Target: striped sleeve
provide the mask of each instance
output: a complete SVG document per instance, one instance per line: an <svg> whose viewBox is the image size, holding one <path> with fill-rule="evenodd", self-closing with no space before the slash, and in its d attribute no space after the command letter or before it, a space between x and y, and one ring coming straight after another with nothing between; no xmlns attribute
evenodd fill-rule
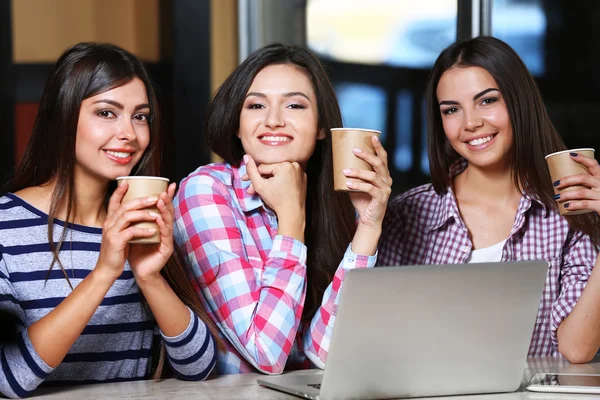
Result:
<svg viewBox="0 0 600 400"><path fill-rule="evenodd" d="M24 312L20 305L18 297L10 280L10 275L0 252L0 320L3 321L1 328L4 332L2 336L10 336L10 330L14 330L13 339L0 343L0 394L10 398L21 398L29 396L48 376L53 369L46 365L36 352L29 338L27 330L24 325Z"/></svg>
<svg viewBox="0 0 600 400"><path fill-rule="evenodd" d="M203 380L210 374L216 364L216 356L217 354L216 343L206 325L190 309L190 322L187 328L179 335L175 337L168 337L161 333L165 343L169 362L178 378L185 380L192 380L196 381Z"/></svg>

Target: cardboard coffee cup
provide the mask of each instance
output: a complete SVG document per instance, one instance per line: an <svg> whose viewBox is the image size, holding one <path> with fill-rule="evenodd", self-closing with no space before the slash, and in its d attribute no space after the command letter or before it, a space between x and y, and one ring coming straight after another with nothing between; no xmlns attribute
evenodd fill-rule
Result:
<svg viewBox="0 0 600 400"><path fill-rule="evenodd" d="M160 194L166 191L169 183L167 178L148 176L124 176L116 178L119 186L126 180L129 186L125 195L122 201L125 202L138 198L147 197L159 197ZM152 221L141 221L131 225L148 229L156 228L156 233L152 236L131 240L129 243L151 244L160 243L160 235L158 225ZM145 209L159 214L159 210L154 206Z"/></svg>
<svg viewBox="0 0 600 400"><path fill-rule="evenodd" d="M372 143L372 136L380 137L380 131L356 128L331 128L332 138L333 169L334 173L334 190L339 191L353 192L358 190L349 188L346 183L347 181L354 182L364 182L356 178L350 178L343 174L343 170L348 168L373 171L373 167L365 161L359 158L354 154L353 149L357 148L374 154L375 152Z"/></svg>
<svg viewBox="0 0 600 400"><path fill-rule="evenodd" d="M571 159L570 153L576 153L593 158L595 151L593 148L582 148L578 149L567 150L554 153L545 156L549 170L552 182L555 182L564 178L570 175L574 175L583 173L590 174L589 169L585 166ZM561 202L559 198L558 203L559 213L562 215L576 215L594 211L592 210L579 210L571 211L564 207L565 200ZM577 185L579 186L572 186L562 189L554 188L555 194L559 194L566 191L582 189L589 189L589 187Z"/></svg>

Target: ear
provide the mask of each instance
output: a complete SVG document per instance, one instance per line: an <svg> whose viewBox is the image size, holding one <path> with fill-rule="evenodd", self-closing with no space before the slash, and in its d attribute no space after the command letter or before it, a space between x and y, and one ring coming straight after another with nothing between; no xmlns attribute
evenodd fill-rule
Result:
<svg viewBox="0 0 600 400"><path fill-rule="evenodd" d="M240 135L239 128L236 133L237 138L240 138Z"/></svg>
<svg viewBox="0 0 600 400"><path fill-rule="evenodd" d="M325 131L323 128L321 129L320 129L317 136L317 140L321 140L325 139L326 136Z"/></svg>

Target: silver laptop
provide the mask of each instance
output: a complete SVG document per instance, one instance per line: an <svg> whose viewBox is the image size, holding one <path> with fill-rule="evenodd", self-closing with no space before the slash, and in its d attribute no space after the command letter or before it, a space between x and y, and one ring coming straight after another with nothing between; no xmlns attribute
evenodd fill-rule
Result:
<svg viewBox="0 0 600 400"><path fill-rule="evenodd" d="M549 264L543 260L522 262L376 268L351 270L346 274L326 366L324 373L312 371L302 374L287 374L257 379L260 385L306 398L319 400L353 398L375 399L503 392L515 391L519 388L526 363L526 359Z"/></svg>

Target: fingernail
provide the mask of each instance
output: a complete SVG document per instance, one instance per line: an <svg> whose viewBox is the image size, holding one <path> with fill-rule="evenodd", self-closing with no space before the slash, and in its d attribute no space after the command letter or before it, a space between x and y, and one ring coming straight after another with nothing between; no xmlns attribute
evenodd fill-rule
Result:
<svg viewBox="0 0 600 400"><path fill-rule="evenodd" d="M244 155L243 158L245 163L248 163L249 159L249 156L248 155Z"/></svg>
<svg viewBox="0 0 600 400"><path fill-rule="evenodd" d="M363 151L359 148L354 148L353 151L355 153L360 153Z"/></svg>
<svg viewBox="0 0 600 400"><path fill-rule="evenodd" d="M553 197L554 200L556 200L560 198L560 194L555 194Z"/></svg>
<svg viewBox="0 0 600 400"><path fill-rule="evenodd" d="M147 228L147 231L150 233L155 233L156 231L156 229L154 228Z"/></svg>
<svg viewBox="0 0 600 400"><path fill-rule="evenodd" d="M351 169L344 169L342 172L346 175L350 173L351 173Z"/></svg>
<svg viewBox="0 0 600 400"><path fill-rule="evenodd" d="M155 202L159 199L158 198L153 196L152 197L148 197L146 198L146 202L150 203Z"/></svg>
<svg viewBox="0 0 600 400"><path fill-rule="evenodd" d="M554 187L558 187L556 186L560 185L560 180L558 180L554 182L553 185Z"/></svg>
<svg viewBox="0 0 600 400"><path fill-rule="evenodd" d="M150 210L149 215L154 218L158 218L159 216L160 215L152 211L151 212Z"/></svg>
<svg viewBox="0 0 600 400"><path fill-rule="evenodd" d="M347 181L346 184L348 187L352 187L353 185L354 184L350 181Z"/></svg>
<svg viewBox="0 0 600 400"><path fill-rule="evenodd" d="M570 154L573 158L574 157L578 156L578 153L571 152Z"/></svg>
<svg viewBox="0 0 600 400"><path fill-rule="evenodd" d="M569 207L570 203L564 203L564 207L567 208Z"/></svg>
<svg viewBox="0 0 600 400"><path fill-rule="evenodd" d="M373 136L375 141L379 142L380 140L378 136L375 135Z"/></svg>

